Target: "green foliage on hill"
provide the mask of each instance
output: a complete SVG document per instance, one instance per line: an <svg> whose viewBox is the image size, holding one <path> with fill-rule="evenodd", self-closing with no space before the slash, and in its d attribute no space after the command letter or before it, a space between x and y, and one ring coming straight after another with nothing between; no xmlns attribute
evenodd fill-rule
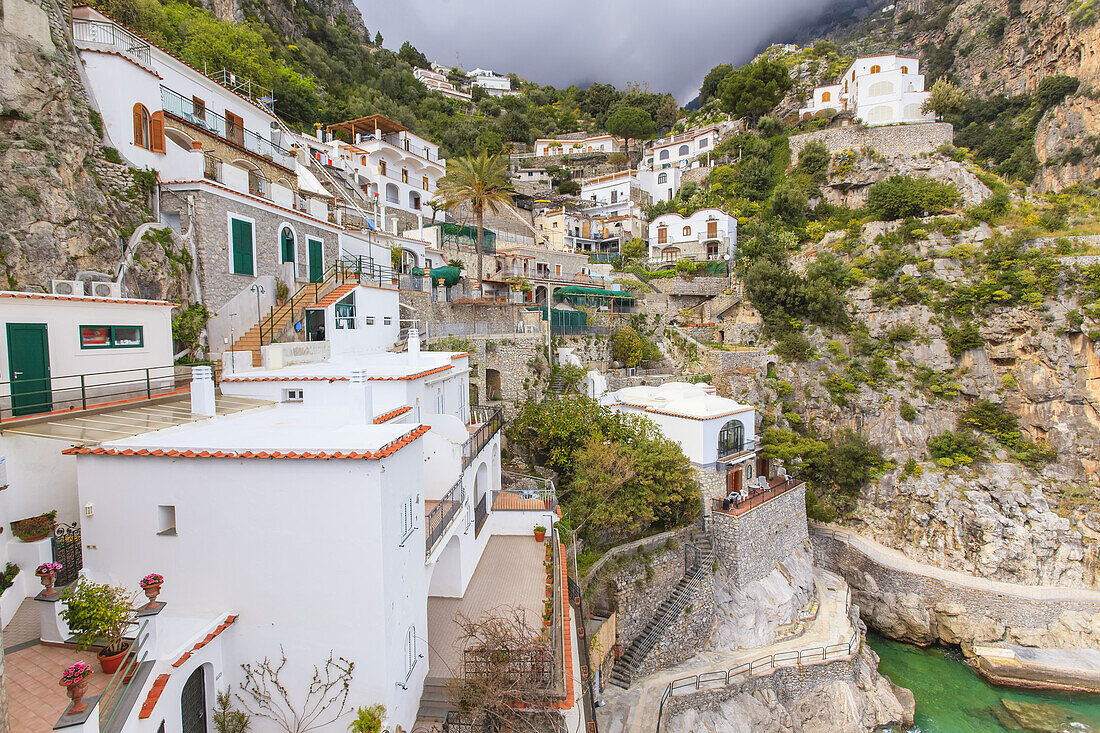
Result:
<svg viewBox="0 0 1100 733"><path fill-rule="evenodd" d="M525 454L531 462L544 465L560 474L559 497L569 523L588 542L606 543L643 530L670 528L693 520L700 511L698 488L688 462L679 446L662 436L653 423L639 416L616 413L584 396L571 396L547 401L525 403L507 432L511 446Z"/></svg>
<svg viewBox="0 0 1100 733"><path fill-rule="evenodd" d="M243 23L222 22L201 7L177 0L94 0L97 7L196 68L215 72L224 68L274 90L277 112L290 126L311 131L314 123L331 123L371 114L382 114L441 145L446 157L499 149L511 142L530 143L537 137L590 129L602 130L610 113L622 106L644 109L657 129L668 130L675 122L680 111L671 96L634 88L623 90L604 84L595 84L585 91L575 86L563 90L518 80L520 94L499 99L481 95L474 107L427 90L413 76L414 65L426 66L426 56L406 41L397 52L382 48L380 34L372 44L366 29L342 16L331 23L307 3L296 3L289 11L298 34L287 38L280 30L282 23L263 2L245 5Z"/></svg>
<svg viewBox="0 0 1100 733"><path fill-rule="evenodd" d="M776 61L762 59L731 71L718 83L717 91L723 110L737 117L754 121L771 111L793 85L786 66Z"/></svg>
<svg viewBox="0 0 1100 733"><path fill-rule="evenodd" d="M873 184L868 193L867 208L882 220L893 220L939 213L956 205L960 199L960 194L954 185L925 177L913 177L896 175Z"/></svg>

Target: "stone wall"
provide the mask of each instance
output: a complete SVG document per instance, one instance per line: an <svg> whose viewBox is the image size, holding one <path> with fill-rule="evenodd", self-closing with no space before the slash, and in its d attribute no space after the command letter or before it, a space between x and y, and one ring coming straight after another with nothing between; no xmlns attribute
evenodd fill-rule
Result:
<svg viewBox="0 0 1100 733"><path fill-rule="evenodd" d="M702 350L700 363L704 371L719 379L732 375L753 376L766 373L769 364L778 362L778 357L760 348L742 348L733 350L717 349L706 349Z"/></svg>
<svg viewBox="0 0 1100 733"><path fill-rule="evenodd" d="M951 123L920 123L908 125L893 125L873 127L851 126L825 129L791 136L789 140L793 162L797 161L798 153L810 141L820 141L833 153L849 150L860 150L865 147L873 149L877 153L888 157L898 155L910 157L933 152L942 144L953 142L953 129Z"/></svg>
<svg viewBox="0 0 1100 733"><path fill-rule="evenodd" d="M704 468L694 467L696 481L699 486L701 497L705 514L710 514L710 508L713 504L713 499L722 498L726 495L727 481L725 467L712 467Z"/></svg>
<svg viewBox="0 0 1100 733"><path fill-rule="evenodd" d="M799 485L737 516L719 512L712 512L711 524L717 556L726 565L739 588L765 576L798 547L809 541L805 508L805 484Z"/></svg>
<svg viewBox="0 0 1100 733"><path fill-rule="evenodd" d="M617 641L624 649L639 635L652 618L657 608L672 595L685 573L685 547L683 542L669 538L664 546L659 546L650 554L640 547L633 555L628 555L612 579L617 607Z"/></svg>
<svg viewBox="0 0 1100 733"><path fill-rule="evenodd" d="M639 666L634 675L636 679L685 661L696 655L710 637L716 621L716 601L714 585L714 574L711 567L704 567L700 581L693 594L691 600L680 615L665 631L660 639Z"/></svg>
<svg viewBox="0 0 1100 733"><path fill-rule="evenodd" d="M668 278L655 278L648 283L659 292L671 295L702 295L711 296L720 294L729 289L730 285L729 279L724 276L696 276L689 278L679 276Z"/></svg>
<svg viewBox="0 0 1100 733"><path fill-rule="evenodd" d="M473 335L453 337L452 344L458 343L464 348L469 347L471 369L470 384L476 387L478 403L487 404L498 399L515 405L534 395L547 373L545 354L545 340L539 335ZM494 370L499 377L499 394L490 394L487 378L489 370ZM531 362L541 363L542 369L532 368ZM439 343L441 339L431 339L430 344ZM494 376L494 393L498 385Z"/></svg>
<svg viewBox="0 0 1100 733"><path fill-rule="evenodd" d="M1003 641L1031 646L1077 647L1083 646L1098 647L1098 640L1092 629L1100 620L1100 603L1074 600L1043 600L966 587L914 572L903 571L880 563L826 530L814 527L810 534L817 565L837 573L846 579L868 625L889 637L918 644L944 643L951 644Z"/></svg>

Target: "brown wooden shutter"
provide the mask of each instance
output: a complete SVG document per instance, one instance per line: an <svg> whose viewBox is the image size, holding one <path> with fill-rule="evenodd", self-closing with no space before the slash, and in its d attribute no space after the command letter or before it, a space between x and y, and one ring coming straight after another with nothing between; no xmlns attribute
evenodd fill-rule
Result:
<svg viewBox="0 0 1100 733"><path fill-rule="evenodd" d="M133 122L134 144L139 147L146 147L146 143L143 138L143 119L144 107L139 103L134 105L133 112Z"/></svg>
<svg viewBox="0 0 1100 733"><path fill-rule="evenodd" d="M164 120L163 111L158 111L151 116L150 133L150 149L156 153L165 153Z"/></svg>

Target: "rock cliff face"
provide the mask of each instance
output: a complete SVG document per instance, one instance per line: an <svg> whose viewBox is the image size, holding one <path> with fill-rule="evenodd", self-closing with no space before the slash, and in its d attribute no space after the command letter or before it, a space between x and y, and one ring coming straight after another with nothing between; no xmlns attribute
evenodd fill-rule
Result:
<svg viewBox="0 0 1100 733"><path fill-rule="evenodd" d="M260 17L286 39L291 40L301 37L309 31L309 25L302 22L302 15L306 12L323 17L329 25L337 25L343 18L355 32L365 38L366 31L361 13L352 0L320 0L316 2L304 3L293 0L203 0L203 5L222 20L241 21L248 15Z"/></svg>
<svg viewBox="0 0 1100 733"><path fill-rule="evenodd" d="M0 180L0 260L6 289L48 290L52 278L73 279L79 271L97 271L114 277L122 256L120 239L148 217L149 179L124 165L108 162L79 74L68 33L68 20L55 1L4 0L4 22L0 32Z"/></svg>

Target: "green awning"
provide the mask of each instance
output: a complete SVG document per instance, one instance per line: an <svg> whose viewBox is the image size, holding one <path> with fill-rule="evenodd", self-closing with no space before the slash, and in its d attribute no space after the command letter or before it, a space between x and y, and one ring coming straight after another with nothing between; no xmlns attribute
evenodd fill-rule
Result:
<svg viewBox="0 0 1100 733"><path fill-rule="evenodd" d="M635 300L634 296L624 291L614 291L605 289L577 286L567 286L554 291L555 300L566 300L572 304L598 305L610 301L615 304L632 304Z"/></svg>
<svg viewBox="0 0 1100 733"><path fill-rule="evenodd" d="M581 311L553 308L549 310L552 327L565 326L587 326L587 314ZM544 322L547 318L547 306L528 307L528 311L540 311Z"/></svg>
<svg viewBox="0 0 1100 733"><path fill-rule="evenodd" d="M444 266L430 269L430 274L433 284L437 284L441 278L445 286L450 287L458 283L461 278L461 272L459 268L450 266Z"/></svg>

